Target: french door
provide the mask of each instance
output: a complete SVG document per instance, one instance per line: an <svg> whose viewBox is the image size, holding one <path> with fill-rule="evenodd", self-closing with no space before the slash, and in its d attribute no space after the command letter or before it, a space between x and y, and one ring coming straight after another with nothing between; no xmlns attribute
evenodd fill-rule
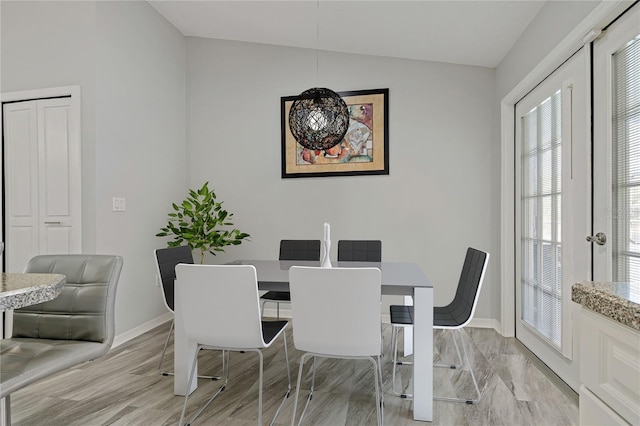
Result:
<svg viewBox="0 0 640 426"><path fill-rule="evenodd" d="M593 184L594 238L593 250L594 268L594 280L626 282L640 280L640 4L636 4L609 27L593 45L594 59L594 135Z"/></svg>
<svg viewBox="0 0 640 426"><path fill-rule="evenodd" d="M589 185L588 176L590 143L587 133L587 95L587 54L581 49L516 104L515 128L516 132L516 198L516 337L576 390L579 384L578 367L573 361L573 329L571 297L571 284L590 278L589 246L584 237L590 229Z"/></svg>

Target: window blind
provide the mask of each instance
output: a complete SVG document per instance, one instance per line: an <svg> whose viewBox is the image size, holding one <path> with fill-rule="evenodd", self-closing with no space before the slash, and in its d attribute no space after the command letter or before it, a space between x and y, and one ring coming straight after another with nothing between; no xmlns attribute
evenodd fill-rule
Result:
<svg viewBox="0 0 640 426"><path fill-rule="evenodd" d="M561 112L561 91L559 90L522 117L522 199L522 227L521 231L522 245L521 307L522 319L538 334L557 348L561 347L562 327L562 264L561 219L562 191L561 182L562 131Z"/></svg>
<svg viewBox="0 0 640 426"><path fill-rule="evenodd" d="M612 187L612 227L613 281L640 281L640 35L612 55Z"/></svg>

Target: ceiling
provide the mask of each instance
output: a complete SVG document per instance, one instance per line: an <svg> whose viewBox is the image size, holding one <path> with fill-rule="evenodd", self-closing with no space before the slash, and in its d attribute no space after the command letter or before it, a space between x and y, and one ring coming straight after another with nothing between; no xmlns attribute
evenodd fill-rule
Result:
<svg viewBox="0 0 640 426"><path fill-rule="evenodd" d="M261 0L183 0L179 1L149 0L150 4L184 35L201 37L351 53L491 67L497 66L544 4L544 0L450 0L446 1L428 0L401 1L397 0L287 0L283 1Z"/></svg>

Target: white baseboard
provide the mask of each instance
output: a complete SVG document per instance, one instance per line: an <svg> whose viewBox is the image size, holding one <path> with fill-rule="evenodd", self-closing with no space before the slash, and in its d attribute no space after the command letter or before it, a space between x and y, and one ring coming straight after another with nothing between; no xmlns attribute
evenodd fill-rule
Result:
<svg viewBox="0 0 640 426"><path fill-rule="evenodd" d="M501 326L500 322L495 319L479 318L475 318L470 321L469 327L478 328L490 328L495 330L498 334L502 335Z"/></svg>
<svg viewBox="0 0 640 426"><path fill-rule="evenodd" d="M167 312L151 320L125 332L121 334L115 336L114 341L112 345L112 349L117 347L122 344L123 344L132 339L139 336L164 323L173 319L173 312Z"/></svg>

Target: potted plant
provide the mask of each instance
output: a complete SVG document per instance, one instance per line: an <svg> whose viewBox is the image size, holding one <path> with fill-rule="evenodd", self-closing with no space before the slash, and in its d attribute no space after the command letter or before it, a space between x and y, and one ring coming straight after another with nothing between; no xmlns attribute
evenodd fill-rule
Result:
<svg viewBox="0 0 640 426"><path fill-rule="evenodd" d="M173 236L173 240L168 242L168 247L175 247L187 243L191 249L200 251L200 263L204 263L204 256L207 251L215 256L217 252L224 252L224 247L230 245L240 245L244 239L248 239L250 235L234 228L230 229L226 228L234 226L231 219L234 215L222 208L222 202L218 202L214 190L208 188L208 182L205 182L201 189L195 190L190 189L188 197L180 204L172 203L173 211L168 214L168 224L155 236L160 237Z"/></svg>

